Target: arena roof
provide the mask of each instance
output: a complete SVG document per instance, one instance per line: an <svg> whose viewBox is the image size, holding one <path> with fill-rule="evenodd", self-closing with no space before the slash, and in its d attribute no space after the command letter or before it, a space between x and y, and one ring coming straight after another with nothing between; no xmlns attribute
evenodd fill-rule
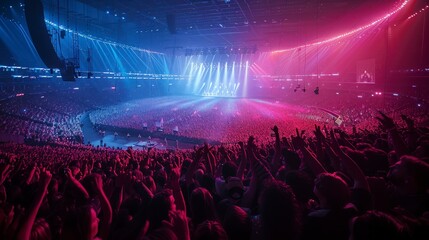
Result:
<svg viewBox="0 0 429 240"><path fill-rule="evenodd" d="M386 13L401 1L389 0L144 0L102 0L69 0L60 2L60 20L64 24L77 23L77 29L83 32L87 31L96 34L102 35L113 40L151 49L223 46L255 46L259 49L273 49L292 46L323 37L364 24ZM50 9L53 18L57 18L58 1L50 0L44 0L45 8Z"/></svg>
<svg viewBox="0 0 429 240"><path fill-rule="evenodd" d="M288 48L334 36L369 23L387 14L393 9L405 1L414 6L428 4L429 0L60 0L43 0L45 12L45 18L52 22L56 22L67 28L76 30L81 33L87 34L112 41L151 50L162 51L166 49L232 46L237 47L255 47L260 50L274 50ZM3 5L3 13L9 10L9 6L21 5L26 1L4 0L1 5Z"/></svg>

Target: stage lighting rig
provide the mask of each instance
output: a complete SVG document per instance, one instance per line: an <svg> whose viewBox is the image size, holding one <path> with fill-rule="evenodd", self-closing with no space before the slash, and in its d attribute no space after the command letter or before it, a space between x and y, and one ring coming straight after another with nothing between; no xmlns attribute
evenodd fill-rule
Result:
<svg viewBox="0 0 429 240"><path fill-rule="evenodd" d="M200 48L188 48L184 49L185 51L185 56L204 55L238 55L250 54L254 54L258 51L256 46L236 46L232 47L228 46L222 46L224 47Z"/></svg>

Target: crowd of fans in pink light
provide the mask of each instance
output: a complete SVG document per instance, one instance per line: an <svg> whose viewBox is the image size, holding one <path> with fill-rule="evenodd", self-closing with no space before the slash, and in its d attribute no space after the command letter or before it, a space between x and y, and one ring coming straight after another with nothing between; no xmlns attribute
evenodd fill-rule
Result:
<svg viewBox="0 0 429 240"><path fill-rule="evenodd" d="M0 118L0 125L2 133L22 136L26 138L33 138L39 141L67 141L78 138L82 139L83 135L80 125L80 115L84 110L82 107L70 100L67 101L62 95L56 94L40 95L32 95L12 98L0 102L0 107L1 111Z"/></svg>
<svg viewBox="0 0 429 240"><path fill-rule="evenodd" d="M275 133L270 142L258 143L252 135L244 141L216 146L205 145L186 150L132 150L123 150L68 143L61 143L39 146L11 143L0 143L0 235L5 239L217 239L428 239L429 232L429 129L418 125L411 117L403 115L398 122L379 111L373 120L382 126L378 131L367 130L349 134L341 130L315 126L305 133L296 128L293 136L282 138L285 130L275 125L268 127L264 134Z"/></svg>
<svg viewBox="0 0 429 240"><path fill-rule="evenodd" d="M97 102L86 104L61 94L43 95L29 95L1 101L0 126L3 134L20 135L47 143L34 145L14 143L0 143L0 236L5 239L292 239L428 239L429 233L429 132L426 109L418 107L413 99L341 98L319 98L316 104L312 99L295 99L285 103L275 101L219 99L215 100L186 97L167 97L130 101L115 105ZM185 150L124 150L86 145L72 137L82 136L80 115L97 105L99 110L89 110L91 119L95 123L128 128L141 128L146 121L150 130L155 130L155 122L161 122L167 132L179 125L180 134L197 138L217 139L225 143L218 146L204 145ZM341 127L335 126L333 118L327 111L340 114L344 121Z"/></svg>
<svg viewBox="0 0 429 240"><path fill-rule="evenodd" d="M350 133L355 129L377 129L379 124L373 121L374 117L378 110L385 112L392 116L397 122L402 114L412 116L417 124L424 124L427 119L427 107L419 107L414 99L393 97L388 98L376 97L357 98L334 95L327 97L292 98L285 101L265 101L242 99L217 99L190 97L161 97L129 101L115 104L108 96L96 98L90 104L79 101L79 97L56 93L42 95L38 94L12 98L1 101L0 126L3 134L17 135L42 141L59 141L82 140L83 136L80 121L83 112L89 112L91 123L131 129L142 130L146 124L149 131L156 131L156 124L162 124L165 133L172 134L175 128L179 130L179 135L192 138L212 140L228 143L234 143L245 140L249 135L255 136L257 141L266 142L271 140L269 127L276 124L284 130L283 135L288 136L294 133L294 129L298 127L303 130L310 131L315 124L319 125L336 126L334 117L324 110L330 111L341 116L343 121L340 127Z"/></svg>
<svg viewBox="0 0 429 240"><path fill-rule="evenodd" d="M173 133L174 127L178 127L180 135L193 138L216 140L225 143L242 141L251 134L261 141L269 141L269 126L276 124L283 129L286 136L292 134L296 127L310 131L315 124L319 125L336 126L335 117L324 111L326 109L341 116L342 120L341 127L351 133L353 129L377 129L379 124L373 121L378 110L391 113L395 120L399 120L401 114L407 114L414 117L416 123L425 123L426 119L427 109L416 106L415 100L405 98L400 100L379 98L353 99L335 97L319 99L316 106L313 99L300 99L300 107L276 101L269 102L252 100L208 99L201 102L187 96L180 98L175 98L174 105L170 102L163 103L163 101L171 101L171 99L159 98L145 99L107 107L90 113L92 123L141 130L146 123L149 131L156 131L156 122L163 122L164 132ZM187 105L181 104L186 101Z"/></svg>
<svg viewBox="0 0 429 240"><path fill-rule="evenodd" d="M176 97L173 105L170 103L163 106L163 98L157 98L138 100L134 102L117 105L90 112L90 118L93 123L125 128L142 129L146 122L149 131L156 131L156 122L162 122L164 131L171 134L177 125L180 135L194 138L215 140L220 141L225 143L242 141L248 137L250 133L257 136L258 140L266 140L270 133L269 127L277 123L284 127L289 132L293 132L295 127L303 127L306 122L307 126L314 126L315 121L306 118L311 112L305 109L299 109L287 108L280 103L270 103L266 102L262 103L250 100L212 99L207 99L200 101L194 101L198 98L188 97Z"/></svg>

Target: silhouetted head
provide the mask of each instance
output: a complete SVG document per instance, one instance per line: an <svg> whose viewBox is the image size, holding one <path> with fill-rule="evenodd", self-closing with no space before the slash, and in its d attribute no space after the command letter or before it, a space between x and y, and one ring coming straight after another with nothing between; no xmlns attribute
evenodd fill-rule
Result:
<svg viewBox="0 0 429 240"><path fill-rule="evenodd" d="M49 224L47 223L45 219L41 218L37 219L36 219L32 227L31 232L31 239L34 240L50 240L51 238L51 233Z"/></svg>
<svg viewBox="0 0 429 240"><path fill-rule="evenodd" d="M352 220L351 229L350 240L377 240L381 239L398 240L406 239L405 236L405 226L393 217L385 213L378 211L369 211L364 214L360 216L356 217Z"/></svg>
<svg viewBox="0 0 429 240"><path fill-rule="evenodd" d="M333 209L339 209L343 208L346 204L350 202L350 191L345 181L340 177L334 174L328 173L319 174L315 180L315 184L313 192L319 200L322 208Z"/></svg>
<svg viewBox="0 0 429 240"><path fill-rule="evenodd" d="M163 220L169 220L169 212L171 211L175 211L176 209L175 200L173 196L172 191L169 189L165 189L155 194L155 195L151 202L149 210L150 228L153 229L160 227Z"/></svg>
<svg viewBox="0 0 429 240"><path fill-rule="evenodd" d="M207 220L198 225L194 233L194 239L197 240L228 240L228 236L221 224L219 223L220 222Z"/></svg>
<svg viewBox="0 0 429 240"><path fill-rule="evenodd" d="M213 198L209 191L204 188L200 187L193 190L190 197L190 207L192 219L192 221L196 226L206 220L217 220L216 213Z"/></svg>
<svg viewBox="0 0 429 240"><path fill-rule="evenodd" d="M292 190L288 185L282 182L273 180L274 181L268 181L264 184L262 192L258 200L258 204L261 216L261 222L263 238L266 239L297 239L300 233L301 227L301 210Z"/></svg>
<svg viewBox="0 0 429 240"><path fill-rule="evenodd" d="M90 240L95 238L98 232L98 228L99 220L96 213L95 209L89 205L85 205L85 206L71 210L67 215L64 221L62 233L62 239L79 239Z"/></svg>
<svg viewBox="0 0 429 240"><path fill-rule="evenodd" d="M241 208L237 206L233 205L228 207L222 222L223 222L223 226L225 230L228 234L230 240L250 239L251 233L251 220L248 214Z"/></svg>
<svg viewBox="0 0 429 240"><path fill-rule="evenodd" d="M429 164L423 161L418 158L411 156L406 155L401 157L397 163L390 167L389 171L387 175L387 179L394 191L398 194L403 196L413 194L425 193L429 186Z"/></svg>

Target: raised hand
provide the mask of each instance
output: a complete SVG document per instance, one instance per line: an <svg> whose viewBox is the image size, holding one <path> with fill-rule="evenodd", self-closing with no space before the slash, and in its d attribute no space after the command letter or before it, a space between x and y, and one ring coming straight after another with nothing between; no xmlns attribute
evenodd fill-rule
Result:
<svg viewBox="0 0 429 240"><path fill-rule="evenodd" d="M348 138L348 135L345 131L338 129L338 133L339 133L341 138L344 139Z"/></svg>
<svg viewBox="0 0 429 240"><path fill-rule="evenodd" d="M182 156L178 154L176 155L175 155L173 163L180 169L182 168L183 162L184 161L183 156Z"/></svg>
<svg viewBox="0 0 429 240"><path fill-rule="evenodd" d="M175 199L177 209L180 210L186 211L186 204L181 190L180 183L180 178L181 170L179 166L173 161L171 170L170 171L170 175L168 179L168 185L172 188L173 192L173 196Z"/></svg>
<svg viewBox="0 0 429 240"><path fill-rule="evenodd" d="M297 149L301 149L307 146L307 143L300 137L292 137L292 143L295 147Z"/></svg>
<svg viewBox="0 0 429 240"><path fill-rule="evenodd" d="M301 137L300 134L299 130L300 129L296 128L296 135L297 137Z"/></svg>
<svg viewBox="0 0 429 240"><path fill-rule="evenodd" d="M378 111L381 116L382 117L375 117L381 124L384 129L387 130L393 129L395 128L395 124L392 118L389 117L382 112L380 111Z"/></svg>
<svg viewBox="0 0 429 240"><path fill-rule="evenodd" d="M94 162L95 164L94 158L91 157L88 164L88 173L89 175L92 171L94 167Z"/></svg>
<svg viewBox="0 0 429 240"><path fill-rule="evenodd" d="M204 152L207 153L209 152L209 146L207 142L205 142L204 145Z"/></svg>
<svg viewBox="0 0 429 240"><path fill-rule="evenodd" d="M250 135L252 136L249 136L247 144L248 148L249 147L253 146L255 138L253 137L255 136Z"/></svg>
<svg viewBox="0 0 429 240"><path fill-rule="evenodd" d="M278 133L279 130L277 126L275 124L274 126L271 130L275 133Z"/></svg>
<svg viewBox="0 0 429 240"><path fill-rule="evenodd" d="M314 133L318 142L320 143L325 142L326 139L322 131L321 130L320 126L315 125L315 129Z"/></svg>
<svg viewBox="0 0 429 240"><path fill-rule="evenodd" d="M290 150L292 149L292 147L289 141L286 137L282 137L282 142L285 147Z"/></svg>
<svg viewBox="0 0 429 240"><path fill-rule="evenodd" d="M93 182L94 190L96 190L98 194L99 193L103 192L103 182L102 178L100 174L94 174L92 175L93 179Z"/></svg>
<svg viewBox="0 0 429 240"><path fill-rule="evenodd" d="M219 148L219 152L224 155L226 155L226 150L224 146L222 144Z"/></svg>
<svg viewBox="0 0 429 240"><path fill-rule="evenodd" d="M336 154L339 154L341 150L337 140L333 129L331 129L330 132L331 145L330 145Z"/></svg>
<svg viewBox="0 0 429 240"><path fill-rule="evenodd" d="M43 169L40 176L40 185L45 189L47 188L52 178L52 173L51 175L50 171Z"/></svg>
<svg viewBox="0 0 429 240"><path fill-rule="evenodd" d="M307 145L307 144L302 137L302 134L301 135L298 129L299 128L296 128L296 135L297 135L296 137L292 136L292 143L296 149L301 149L306 147ZM302 131L300 132L302 133Z"/></svg>
<svg viewBox="0 0 429 240"><path fill-rule="evenodd" d="M2 185L9 175L13 170L13 168L10 164L6 164L3 168L3 169L0 170L0 185Z"/></svg>
<svg viewBox="0 0 429 240"><path fill-rule="evenodd" d="M121 161L119 154L116 154L115 157L114 161L117 163L120 163Z"/></svg>
<svg viewBox="0 0 429 240"><path fill-rule="evenodd" d="M52 174L43 167L40 175L40 179L39 183L41 188L35 196L33 202L27 210L25 217L18 228L16 235L16 239L30 239L31 231L33 225L40 207L42 204L44 198L47 193L47 188L52 178Z"/></svg>
<svg viewBox="0 0 429 240"><path fill-rule="evenodd" d="M179 183L180 175L180 168L173 160L171 171L169 177L169 185L174 188L175 187L180 187Z"/></svg>
<svg viewBox="0 0 429 240"><path fill-rule="evenodd" d="M410 129L414 128L414 120L405 115L402 114L401 116L402 120L406 123L408 128Z"/></svg>
<svg viewBox="0 0 429 240"><path fill-rule="evenodd" d="M196 149L194 155L195 153L194 158L195 156L194 161L200 161L200 160L203 155L204 147L199 147L201 148Z"/></svg>
<svg viewBox="0 0 429 240"><path fill-rule="evenodd" d="M68 179L73 179L74 177L70 168L65 168L64 171L65 174Z"/></svg>

